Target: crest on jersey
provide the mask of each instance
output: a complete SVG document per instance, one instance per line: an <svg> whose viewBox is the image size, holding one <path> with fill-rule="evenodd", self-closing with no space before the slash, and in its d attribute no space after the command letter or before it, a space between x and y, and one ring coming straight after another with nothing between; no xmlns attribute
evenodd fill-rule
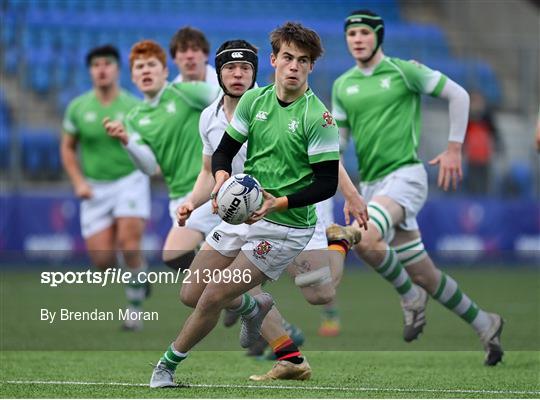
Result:
<svg viewBox="0 0 540 400"><path fill-rule="evenodd" d="M92 111L89 111L85 113L83 117L85 122L95 122L97 119L97 115L96 113Z"/></svg>
<svg viewBox="0 0 540 400"><path fill-rule="evenodd" d="M384 89L390 89L391 83L391 78L389 77L385 77L387 78L381 78L380 81L380 87Z"/></svg>
<svg viewBox="0 0 540 400"><path fill-rule="evenodd" d="M355 84L355 85L350 86L346 88L346 94L348 95L352 95L358 93L359 93L359 86Z"/></svg>
<svg viewBox="0 0 540 400"><path fill-rule="evenodd" d="M167 113L176 113L176 106L174 102L172 101L166 105L166 109Z"/></svg>
<svg viewBox="0 0 540 400"><path fill-rule="evenodd" d="M325 122L326 123L321 126L325 128L327 128L326 127L335 125L332 115L327 111L325 111L322 116Z"/></svg>
<svg viewBox="0 0 540 400"><path fill-rule="evenodd" d="M258 259L265 259L265 257L269 252L272 248L272 245L267 241L261 241L253 250L253 256Z"/></svg>
<svg viewBox="0 0 540 400"><path fill-rule="evenodd" d="M288 128L291 133L295 133L299 125L298 119L292 118L288 125Z"/></svg>

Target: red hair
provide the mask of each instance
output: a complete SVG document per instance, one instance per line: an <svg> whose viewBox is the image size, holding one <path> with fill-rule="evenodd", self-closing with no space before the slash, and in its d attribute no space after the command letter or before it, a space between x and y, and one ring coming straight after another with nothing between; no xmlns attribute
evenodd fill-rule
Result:
<svg viewBox="0 0 540 400"><path fill-rule="evenodd" d="M131 49L129 57L130 68L131 70L136 59L143 58L149 58L155 56L161 63L166 68L166 54L162 47L156 42L151 40L143 40L134 44Z"/></svg>

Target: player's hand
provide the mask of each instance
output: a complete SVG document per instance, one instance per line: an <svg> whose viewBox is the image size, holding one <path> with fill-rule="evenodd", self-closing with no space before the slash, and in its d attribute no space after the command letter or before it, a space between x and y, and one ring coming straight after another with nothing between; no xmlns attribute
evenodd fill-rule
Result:
<svg viewBox="0 0 540 400"><path fill-rule="evenodd" d="M220 170L216 172L215 176L215 180L216 182L210 196L212 203L212 210L214 214L217 214L218 210L217 197L217 195L221 187L226 180L229 179L230 175L229 173L223 170Z"/></svg>
<svg viewBox="0 0 540 400"><path fill-rule="evenodd" d="M120 140L123 145L127 145L129 139L126 131L123 125L120 121L112 121L107 117L105 117L102 122L103 125L106 130L108 135L112 137Z"/></svg>
<svg viewBox="0 0 540 400"><path fill-rule="evenodd" d="M366 204L362 196L356 191L355 195L345 197L345 201L343 211L344 212L345 224L348 225L351 223L351 215L358 222L359 226L364 228L366 230L369 228L367 227L369 218Z"/></svg>
<svg viewBox="0 0 540 400"><path fill-rule="evenodd" d="M248 224L252 224L264 218L268 214L277 210L280 206L278 199L274 196L261 188L263 196L263 202L260 208L251 214L250 218L244 223Z"/></svg>
<svg viewBox="0 0 540 400"><path fill-rule="evenodd" d="M461 162L462 158L461 153L461 143L450 142L446 150L437 156L428 163L431 165L439 165L438 186L447 191L451 185L454 190L457 190L458 184L462 179L463 176Z"/></svg>
<svg viewBox="0 0 540 400"><path fill-rule="evenodd" d="M74 186L74 190L75 194L78 198L85 199L89 199L93 197L93 193L90 185L86 182L85 181L81 181Z"/></svg>
<svg viewBox="0 0 540 400"><path fill-rule="evenodd" d="M187 201L180 205L176 210L176 214L177 222L179 227L185 226L185 224L187 220L190 216L194 209L194 205L191 201L187 200Z"/></svg>

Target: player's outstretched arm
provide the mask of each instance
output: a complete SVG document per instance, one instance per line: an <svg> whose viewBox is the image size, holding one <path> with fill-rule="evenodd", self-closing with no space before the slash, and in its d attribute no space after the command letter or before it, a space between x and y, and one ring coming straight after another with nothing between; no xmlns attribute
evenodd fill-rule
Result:
<svg viewBox="0 0 540 400"><path fill-rule="evenodd" d="M151 176L157 174L159 171L159 167L154 154L148 145L140 143L140 136L136 134L128 135L124 126L120 121L112 121L108 118L104 118L103 123L108 135L118 139L123 145L136 167L146 174Z"/></svg>
<svg viewBox="0 0 540 400"><path fill-rule="evenodd" d="M367 225L369 218L366 204L363 198L355 187L341 161L339 164L339 181L338 186L345 199L344 208L343 207L345 222L348 226L351 222L351 216L357 220L358 224L366 230L367 230Z"/></svg>
<svg viewBox="0 0 540 400"><path fill-rule="evenodd" d="M186 201L177 208L176 215L179 226L184 226L186 221L194 210L209 200L215 183L211 167L211 157L203 154L203 163L202 168L198 176L195 184L191 193Z"/></svg>
<svg viewBox="0 0 540 400"><path fill-rule="evenodd" d="M467 126L470 100L466 90L448 78L439 97L446 98L449 102L449 111L450 127L449 140L447 149L430 161L429 165L439 165L438 186L446 191L451 187L456 190L460 181L462 180L462 144L464 140Z"/></svg>
<svg viewBox="0 0 540 400"><path fill-rule="evenodd" d="M62 136L60 147L61 158L63 166L66 171L73 186L76 196L83 199L88 199L92 197L92 190L90 186L86 181L81 171L77 156L77 150L78 140L75 136L65 133Z"/></svg>

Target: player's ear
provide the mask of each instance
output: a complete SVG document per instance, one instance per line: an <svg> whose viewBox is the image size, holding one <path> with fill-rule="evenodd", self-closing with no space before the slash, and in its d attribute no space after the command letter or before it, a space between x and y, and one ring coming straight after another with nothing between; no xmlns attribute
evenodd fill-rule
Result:
<svg viewBox="0 0 540 400"><path fill-rule="evenodd" d="M270 60L271 66L275 68L276 66L276 57L272 52L270 55Z"/></svg>
<svg viewBox="0 0 540 400"><path fill-rule="evenodd" d="M165 77L166 80L169 74L169 71L167 66L165 66L163 72L163 73Z"/></svg>

